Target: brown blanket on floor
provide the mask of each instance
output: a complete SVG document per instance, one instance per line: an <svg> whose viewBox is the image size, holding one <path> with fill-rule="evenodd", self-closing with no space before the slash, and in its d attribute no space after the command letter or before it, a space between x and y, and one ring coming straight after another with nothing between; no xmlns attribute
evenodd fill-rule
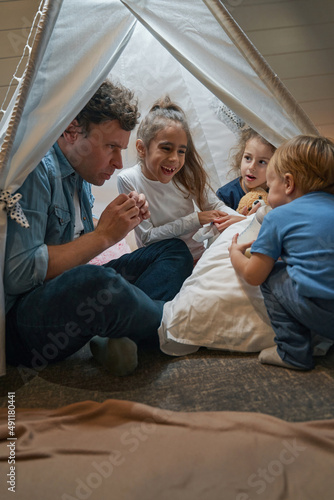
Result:
<svg viewBox="0 0 334 500"><path fill-rule="evenodd" d="M261 413L227 412L173 412L127 401L108 400L103 403L89 401L70 405L56 410L15 410L15 439L8 434L7 409L0 411L0 499L14 498L18 500L87 500L250 500L332 500L334 485L334 420L291 423ZM12 495L10 480L17 494ZM14 458L15 465L8 464Z"/></svg>

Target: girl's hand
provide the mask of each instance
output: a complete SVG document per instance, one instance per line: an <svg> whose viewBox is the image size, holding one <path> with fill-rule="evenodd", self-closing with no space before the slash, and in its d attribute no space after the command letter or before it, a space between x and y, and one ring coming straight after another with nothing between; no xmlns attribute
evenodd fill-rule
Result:
<svg viewBox="0 0 334 500"><path fill-rule="evenodd" d="M227 215L225 216L215 220L214 224L220 233L228 227L233 224L240 221L245 219L245 217L241 215L240 216L234 215Z"/></svg>
<svg viewBox="0 0 334 500"><path fill-rule="evenodd" d="M261 205L262 207L261 203L256 203L249 211L247 206L243 207L241 214L246 216L254 214L260 207Z"/></svg>
<svg viewBox="0 0 334 500"><path fill-rule="evenodd" d="M210 210L212 211L208 211L198 212L198 215L199 221L202 226L209 223L213 222L218 219L218 220L228 215L226 213L219 210Z"/></svg>

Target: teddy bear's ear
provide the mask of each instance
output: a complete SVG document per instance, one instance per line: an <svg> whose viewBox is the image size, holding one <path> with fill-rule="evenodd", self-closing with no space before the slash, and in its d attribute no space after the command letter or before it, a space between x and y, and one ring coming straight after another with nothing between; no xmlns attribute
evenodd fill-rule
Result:
<svg viewBox="0 0 334 500"><path fill-rule="evenodd" d="M239 204L237 208L237 212L243 215L246 215L249 210L251 209L253 202L257 199L257 195L251 191L247 193L240 199ZM244 210L247 209L246 211Z"/></svg>

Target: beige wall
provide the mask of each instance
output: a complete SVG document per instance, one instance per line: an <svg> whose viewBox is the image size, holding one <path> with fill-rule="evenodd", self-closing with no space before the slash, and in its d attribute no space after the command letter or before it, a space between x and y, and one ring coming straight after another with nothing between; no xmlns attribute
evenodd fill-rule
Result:
<svg viewBox="0 0 334 500"><path fill-rule="evenodd" d="M238 23L283 82L323 135L334 138L334 0L226 0L225 4Z"/></svg>
<svg viewBox="0 0 334 500"><path fill-rule="evenodd" d="M2 103L12 76L15 71L23 53L24 47L29 34L34 17L41 0L0 0L0 103ZM8 95L11 96L17 82L14 82Z"/></svg>
<svg viewBox="0 0 334 500"><path fill-rule="evenodd" d="M245 32L285 84L323 135L334 137L334 1L332 0L225 0L225 5ZM2 102L12 75L20 59L28 33L40 0L0 0L0 104Z"/></svg>

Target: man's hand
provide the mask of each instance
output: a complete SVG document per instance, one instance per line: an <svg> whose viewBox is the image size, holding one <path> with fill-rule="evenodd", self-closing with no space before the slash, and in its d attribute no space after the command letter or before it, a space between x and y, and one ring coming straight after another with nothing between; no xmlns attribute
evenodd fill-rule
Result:
<svg viewBox="0 0 334 500"><path fill-rule="evenodd" d="M46 280L54 278L65 271L79 265L85 264L94 257L121 240L135 227L142 221L141 209L145 215L147 212L142 199L138 200L132 198L125 194L121 194L108 205L102 213L94 231L84 234L78 238L68 243L61 245L48 246L49 259ZM137 207L137 201L141 208Z"/></svg>
<svg viewBox="0 0 334 500"><path fill-rule="evenodd" d="M131 197L125 194L121 194L109 204L102 213L97 226L94 232L99 236L104 238L108 243L106 247L108 247L118 242L122 239L142 221L141 209L136 205L138 201L135 197Z"/></svg>
<svg viewBox="0 0 334 500"><path fill-rule="evenodd" d="M136 206L139 208L141 220L145 220L149 218L150 218L150 214L149 207L148 203L144 194L140 193L139 195L136 191L131 191L128 196L136 201Z"/></svg>

